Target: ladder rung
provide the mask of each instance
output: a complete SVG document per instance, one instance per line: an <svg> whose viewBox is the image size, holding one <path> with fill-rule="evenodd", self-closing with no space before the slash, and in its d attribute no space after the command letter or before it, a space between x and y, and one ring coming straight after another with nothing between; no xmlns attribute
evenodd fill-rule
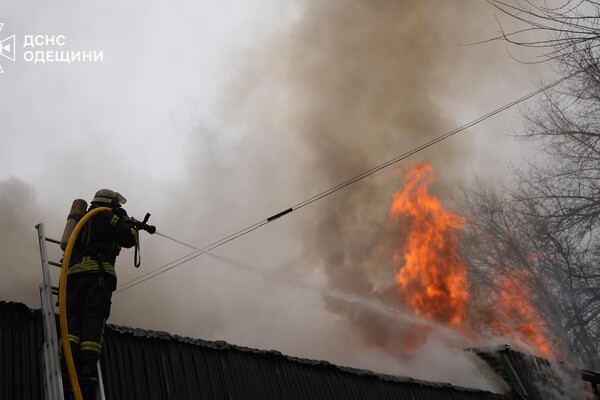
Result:
<svg viewBox="0 0 600 400"><path fill-rule="evenodd" d="M56 244L60 244L61 242L55 239L54 239L47 237L44 239L49 242L55 243Z"/></svg>
<svg viewBox="0 0 600 400"><path fill-rule="evenodd" d="M60 263L49 261L49 263L48 261L49 265L57 266L58 267L62 267L62 264Z"/></svg>

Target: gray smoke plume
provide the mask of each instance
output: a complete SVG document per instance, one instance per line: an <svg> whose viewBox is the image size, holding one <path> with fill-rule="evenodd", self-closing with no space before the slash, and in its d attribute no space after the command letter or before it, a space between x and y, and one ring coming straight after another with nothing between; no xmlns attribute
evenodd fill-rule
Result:
<svg viewBox="0 0 600 400"><path fill-rule="evenodd" d="M9 279L0 285L2 297L38 307L39 260L33 225L44 220L52 237L60 237L71 201L79 196L89 201L95 190L106 187L122 192L128 198L127 211L140 219L148 210L159 231L200 247L306 199L453 128L480 113L474 102L488 110L501 104L490 101L513 88L504 82L516 82L512 70L495 66L506 56L496 47L458 47L457 43L474 42L494 35L486 26L494 20L485 2L417 0L341 0L286 2L265 0L246 8L262 10L252 24L238 26L226 5L212 20L232 22L226 40L219 42L197 19L209 12L204 3L189 3L184 10L148 7L139 2L120 10L120 22L106 33L106 22L115 21L103 5L79 10L80 20L64 21L64 10L73 8L69 2L46 9L33 23L28 9L22 9L11 26L27 20L22 33L62 32L63 26L87 48L106 48L106 62L93 68L67 69L36 68L36 80L31 69L14 70L13 96L5 96L3 126L13 140L28 138L47 143L26 183L14 179L0 183L0 212L2 248L1 269ZM110 322L250 346L384 372L487 388L491 387L459 349L448 350L443 341L432 336L422 349L399 362L393 349L404 327L371 311L243 273L210 258L199 258L114 296ZM392 194L403 182L392 167L218 249L219 254L251 264L267 273L273 270L307 285L318 285L397 306L386 218ZM416 163L428 158L439 172L436 193L447 201L458 178L469 172L480 145L469 136L452 139L412 159ZM180 257L188 251L155 236L142 235L142 268L131 268L133 251L123 251L117 262L119 285ZM221 107L214 110L206 105L220 92ZM53 135L39 135L50 127L63 138L58 146ZM227 47L233 62L225 64L221 48ZM270 21L281 12L287 25ZM197 111L187 100L199 98ZM244 52L231 44L244 42ZM227 75L236 77L221 86Z"/></svg>
<svg viewBox="0 0 600 400"><path fill-rule="evenodd" d="M449 115L449 102L471 101L467 98L477 80L477 71L495 68L484 56L469 58L468 48L458 46L479 29L489 10L472 2L404 1L381 0L373 2L332 0L305 2L294 25L263 53L261 61L244 79L246 100L264 102L260 109L272 110L264 131L275 131L299 148L303 155L304 169L299 179L307 196L333 186L407 151L459 125L459 120ZM329 286L337 290L380 300L398 306L402 306L394 281L395 268L392 262L392 248L402 240L402 227L386 227L387 212L393 192L403 185L401 178L392 168L360 182L320 202L315 208L314 222L306 225L303 231L304 248L311 262L324 268ZM450 140L412 158L413 163L428 159L440 173L435 193L448 202L452 197L452 190L469 171L468 166L472 157L471 141L464 137ZM375 343L392 352L403 330L396 324L355 306L327 299L328 308L348 317ZM226 105L239 107L239 97ZM271 96L264 96L265 86Z"/></svg>
<svg viewBox="0 0 600 400"><path fill-rule="evenodd" d="M0 270L7 277L0 282L0 293L3 300L19 301L31 304L39 299L38 286L32 283L41 282L41 270L39 252L34 225L39 222L41 211L36 201L35 189L17 178L11 178L0 183ZM39 266L36 270L35 266Z"/></svg>

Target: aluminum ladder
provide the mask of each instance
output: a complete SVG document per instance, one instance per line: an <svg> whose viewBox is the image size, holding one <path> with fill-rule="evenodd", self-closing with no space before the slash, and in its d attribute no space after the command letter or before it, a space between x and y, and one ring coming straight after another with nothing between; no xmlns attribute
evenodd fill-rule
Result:
<svg viewBox="0 0 600 400"><path fill-rule="evenodd" d="M65 396L65 391L63 387L63 382L58 349L59 344L56 323L56 316L58 312L55 308L58 303L58 287L52 286L51 281L50 266L61 268L61 263L49 261L46 244L48 242L60 246L60 241L46 237L43 223L39 223L36 227L38 234L43 280L39 288L40 289L41 307L43 321L44 341L42 348L42 366L45 400L64 400L70 398ZM106 400L105 396L100 364L98 361L97 367L98 381L95 387L95 400Z"/></svg>

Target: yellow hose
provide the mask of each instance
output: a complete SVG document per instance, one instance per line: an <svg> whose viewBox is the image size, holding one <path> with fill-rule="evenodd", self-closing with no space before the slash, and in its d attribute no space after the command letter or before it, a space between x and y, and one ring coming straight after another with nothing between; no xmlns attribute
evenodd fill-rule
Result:
<svg viewBox="0 0 600 400"><path fill-rule="evenodd" d="M71 385L74 392L75 400L83 400L83 399L76 372L73 357L71 350L67 323L66 302L67 278L71 255L76 239L84 225L87 221L95 215L102 212L109 212L113 210L108 207L100 207L92 210L85 214L82 219L78 222L70 236L69 240L66 247L63 259L60 278L59 291L59 304L60 324L63 352Z"/></svg>

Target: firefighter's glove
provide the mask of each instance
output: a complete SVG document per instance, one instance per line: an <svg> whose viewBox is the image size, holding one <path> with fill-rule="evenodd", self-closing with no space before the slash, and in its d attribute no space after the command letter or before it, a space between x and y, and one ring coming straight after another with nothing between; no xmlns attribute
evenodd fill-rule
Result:
<svg viewBox="0 0 600 400"><path fill-rule="evenodd" d="M147 224L134 218L130 218L134 226L137 230L144 230L153 235L156 231L156 227L152 225Z"/></svg>

